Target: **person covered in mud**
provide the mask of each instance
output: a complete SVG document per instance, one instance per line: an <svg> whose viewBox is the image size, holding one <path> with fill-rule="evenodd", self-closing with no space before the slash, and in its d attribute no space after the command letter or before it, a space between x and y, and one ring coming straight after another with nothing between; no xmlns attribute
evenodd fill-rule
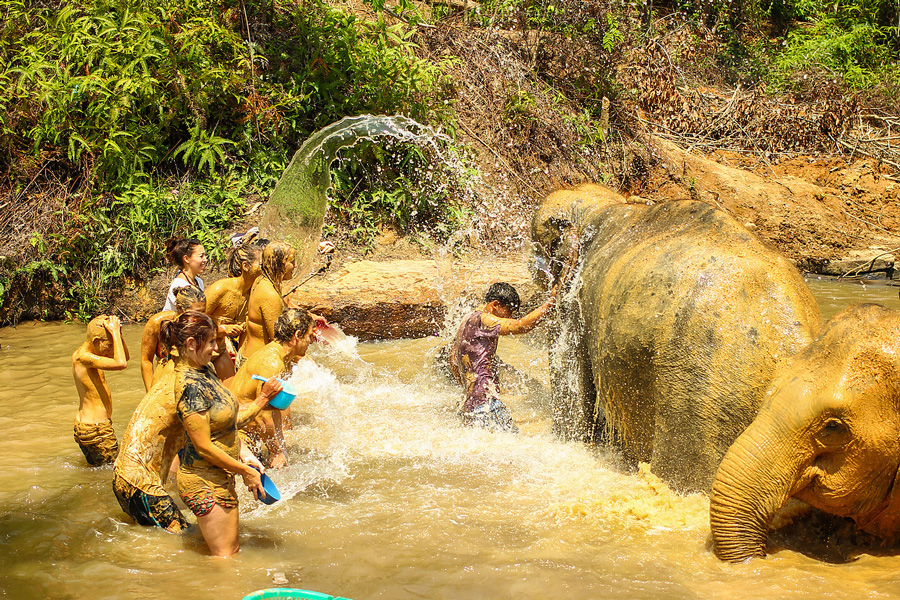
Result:
<svg viewBox="0 0 900 600"><path fill-rule="evenodd" d="M299 360L312 360L306 357L306 352L315 335L315 324L310 314L303 310L295 309L286 309L275 322L274 339L246 361L231 382L231 389L241 403L252 401L258 395L261 383L253 379L252 374L267 378L282 377L289 373L291 366ZM265 453L267 466L277 469L288 466L283 430L284 411L269 408L261 411L257 417L242 430L242 436L259 457Z"/></svg>
<svg viewBox="0 0 900 600"><path fill-rule="evenodd" d="M118 454L118 445L111 421L112 401L104 370L125 370L130 356L122 334L120 320L115 316L99 316L88 322L85 341L72 353L72 370L79 397L79 405L74 424L74 436L89 465L96 466L113 462Z"/></svg>
<svg viewBox="0 0 900 600"><path fill-rule="evenodd" d="M185 438L183 426L176 416L174 390L175 372L171 369L155 383L136 408L122 437L121 449L114 463L113 492L123 511L139 524L146 526L157 526L171 533L179 533L188 527L188 522L165 489L165 483L178 450L184 446Z"/></svg>
<svg viewBox="0 0 900 600"><path fill-rule="evenodd" d="M292 246L285 242L270 242L263 251L260 268L261 274L252 285L249 298L245 335L234 365L238 370L246 360L273 340L275 323L285 308L281 287L284 280L292 278L295 267L295 252Z"/></svg>
<svg viewBox="0 0 900 600"><path fill-rule="evenodd" d="M179 269L169 287L163 311L176 311L175 290L181 287L190 286L196 287L201 291L205 290L204 282L199 276L205 269L208 262L205 249L199 240L195 238L188 238L172 237L167 244L166 258L178 269Z"/></svg>
<svg viewBox="0 0 900 600"><path fill-rule="evenodd" d="M463 319L451 347L449 355L450 370L465 390L465 396L459 407L459 413L466 425L481 426L494 430L519 432L505 405L498 397L498 377L495 359L499 336L526 333L535 328L554 305L559 286L554 286L545 302L520 319L512 318L520 307L520 298L514 287L508 283L500 282L491 285L486 293L484 304Z"/></svg>
<svg viewBox="0 0 900 600"><path fill-rule="evenodd" d="M256 238L256 229L239 239L230 256L228 267L229 277L217 280L206 289L207 303L207 312L224 331L228 353L234 361L245 329L251 289L254 283L261 273L260 264L262 253L269 241Z"/></svg>
<svg viewBox="0 0 900 600"><path fill-rule="evenodd" d="M159 333L162 322L173 319L183 312L190 310L205 312L207 300L203 291L193 286L184 286L175 290L176 307L175 311L162 311L150 317L144 327L141 342L141 376L147 392L161 376L163 371L170 363L170 349L165 347L160 341Z"/></svg>
<svg viewBox="0 0 900 600"><path fill-rule="evenodd" d="M185 446L186 439L183 425L177 415L175 396L175 368L167 369L151 388L136 408L122 437L121 449L114 465L113 491L123 511L141 525L160 527L172 533L179 533L189 525L187 521L165 488L166 481L172 468L178 468L176 453ZM179 327L189 333L206 325L208 321L200 316L200 311L189 309L174 317ZM232 365L227 355L222 354L213 363L219 373L231 373ZM262 467L255 458L242 448L241 461ZM197 289L187 287L178 290L179 300ZM176 352L172 352L171 366L179 360Z"/></svg>
<svg viewBox="0 0 900 600"><path fill-rule="evenodd" d="M207 314L188 310L176 320L163 322L161 332L163 343L176 347L179 356L175 369L174 394L176 412L187 434L187 441L177 476L177 486L182 499L197 517L201 532L212 554L221 557L231 556L239 550L238 531L238 499L233 475L239 474L252 494L257 495L263 491L260 476L260 470L241 460L241 443L237 431L255 417L283 388L276 378L268 379L252 403L240 408L237 398L223 385L211 363L217 348L217 326ZM227 356L219 346L219 360L226 360Z"/></svg>

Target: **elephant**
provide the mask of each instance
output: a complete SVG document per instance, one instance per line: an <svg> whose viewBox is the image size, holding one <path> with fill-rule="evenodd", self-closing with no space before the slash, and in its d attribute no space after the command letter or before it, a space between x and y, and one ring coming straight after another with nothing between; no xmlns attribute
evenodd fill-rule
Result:
<svg viewBox="0 0 900 600"><path fill-rule="evenodd" d="M602 185L586 184L549 194L532 218L531 233L536 262L535 278L544 288L552 284L577 255L578 268L560 296L551 333L551 404L555 430L566 438L610 444L631 469L642 461L674 490L682 492L710 491L719 464L728 449L755 417L779 362L808 346L820 329L819 307L795 266L775 250L767 247L725 212L702 201L674 200L652 205L633 201Z"/></svg>
<svg viewBox="0 0 900 600"><path fill-rule="evenodd" d="M791 497L827 513L854 519L860 530L892 541L900 537L900 486L897 479L900 466L900 312L870 303L845 309L828 321L819 337L799 353L780 362L757 417L737 439L721 461L710 495L710 521L714 551L720 559L734 562L765 555L769 525L777 510Z"/></svg>

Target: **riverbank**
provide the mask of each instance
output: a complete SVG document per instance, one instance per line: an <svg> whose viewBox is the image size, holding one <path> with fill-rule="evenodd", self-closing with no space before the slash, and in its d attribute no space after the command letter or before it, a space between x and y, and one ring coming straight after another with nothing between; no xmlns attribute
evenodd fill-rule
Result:
<svg viewBox="0 0 900 600"><path fill-rule="evenodd" d="M856 279L894 285L900 277L900 268L895 268L900 237L900 185L884 166L871 159L855 159L798 157L765 163L735 152L705 154L653 137L653 167L628 201L658 203L687 198L706 202L725 210L765 243L787 256L802 272L826 277ZM472 305L491 281L508 280L521 290L523 298L536 300L538 291L531 282L528 270L531 209L531 200L499 223L473 214L469 244L455 255L448 248L418 245L396 230L384 229L371 246L361 247L336 234L337 251L331 265L320 275L310 278L290 297L290 303L322 314L362 340L425 337L437 333L447 313L460 304ZM128 320L143 321L159 309L172 274L165 272L142 284L129 285L113 309ZM208 283L224 275L219 266L204 276ZM479 234L489 227L493 242L478 244ZM499 189L500 183L487 177L483 183L488 189ZM241 226L257 224L252 218Z"/></svg>
<svg viewBox="0 0 900 600"><path fill-rule="evenodd" d="M0 324L30 319L86 319L101 312L120 311L139 321L148 309L129 310L127 303L154 305L154 273L160 269L165 240L173 234L199 236L214 256L221 256L229 232L255 220L293 152L311 135L343 117L364 113L404 115L439 133L453 155L466 158L456 174L438 173L442 160L419 148L365 148L335 164L326 233L339 246L365 245L386 226L414 235L426 260L452 237L455 253L520 256L527 252L527 223L537 204L554 188L601 181L626 195L657 202L690 197L721 206L807 271L839 275L859 270L890 278L898 239L900 161L894 56L888 35L870 35L850 56L833 40L860 16L830 5L780 15L743 13L743 5L711 5L699 11L660 5L647 15L637 6L494 4L443 3L379 9L359 0L220 9L204 5L174 5L162 11L120 11L75 0L58 5L14 8L0 46L6 60L8 127L0 136L6 152L0 159ZM136 59L93 50L121 47L123 31L151 31ZM80 16L77 36L59 15L62 6ZM884 11L876 19L883 32L897 20ZM184 56L205 56L189 69ZM843 63L829 62L836 47Z"/></svg>

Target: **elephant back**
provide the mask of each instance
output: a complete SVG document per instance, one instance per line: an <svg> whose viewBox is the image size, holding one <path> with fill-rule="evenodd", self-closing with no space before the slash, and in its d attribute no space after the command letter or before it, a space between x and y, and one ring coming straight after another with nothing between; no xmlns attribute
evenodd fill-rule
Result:
<svg viewBox="0 0 900 600"><path fill-rule="evenodd" d="M592 413L602 420L607 439L613 440L630 463L649 462L653 471L679 490L708 490L721 457L757 412L778 360L798 352L814 338L819 326L819 308L795 267L780 254L764 246L754 235L721 210L699 201L673 201L656 205L612 204L589 213L589 221L581 224L583 240L578 312L581 352L589 364L596 402Z"/></svg>

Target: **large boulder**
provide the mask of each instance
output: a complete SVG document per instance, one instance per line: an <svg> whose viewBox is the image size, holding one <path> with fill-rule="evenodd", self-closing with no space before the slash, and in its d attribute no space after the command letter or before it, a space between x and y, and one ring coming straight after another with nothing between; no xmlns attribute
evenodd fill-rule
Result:
<svg viewBox="0 0 900 600"><path fill-rule="evenodd" d="M496 260L487 265L439 263L433 260L396 260L385 262L365 260L346 264L335 272L311 279L287 298L288 305L309 310L340 326L343 331L362 340L413 338L435 335L442 330L449 306L462 303L477 304L491 283L502 280L513 284L525 299L534 291L524 261Z"/></svg>

